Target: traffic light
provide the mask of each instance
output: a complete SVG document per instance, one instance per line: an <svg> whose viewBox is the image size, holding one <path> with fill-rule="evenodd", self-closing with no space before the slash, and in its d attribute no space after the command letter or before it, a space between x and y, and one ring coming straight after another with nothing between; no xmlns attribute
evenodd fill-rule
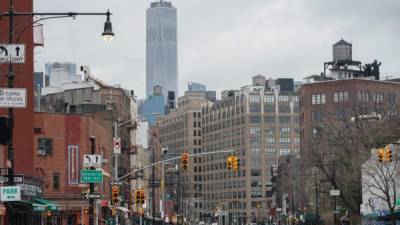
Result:
<svg viewBox="0 0 400 225"><path fill-rule="evenodd" d="M387 162L391 162L392 160L392 155L391 146L390 144L386 146L385 149L385 161Z"/></svg>
<svg viewBox="0 0 400 225"><path fill-rule="evenodd" d="M145 202L146 196L145 195L145 191L142 189L140 189L139 193L140 191L140 204L144 204Z"/></svg>
<svg viewBox="0 0 400 225"><path fill-rule="evenodd" d="M232 156L233 158L233 169L234 171L238 171L239 170L240 162L239 158L236 156Z"/></svg>
<svg viewBox="0 0 400 225"><path fill-rule="evenodd" d="M135 199L135 203L138 204L141 202L141 195L139 194L141 194L140 190L136 190L134 193Z"/></svg>
<svg viewBox="0 0 400 225"><path fill-rule="evenodd" d="M181 159L182 167L183 170L187 170L188 168L188 155L189 157L188 153L182 153Z"/></svg>
<svg viewBox="0 0 400 225"><path fill-rule="evenodd" d="M384 154L385 152L383 148L379 148L378 151L378 156L379 162L383 162L384 160Z"/></svg>
<svg viewBox="0 0 400 225"><path fill-rule="evenodd" d="M115 186L112 186L112 203L115 204L119 202L119 187L117 185L113 185Z"/></svg>
<svg viewBox="0 0 400 225"><path fill-rule="evenodd" d="M9 139L9 121L8 117L4 116L0 116L0 145L6 145L8 143Z"/></svg>
<svg viewBox="0 0 400 225"><path fill-rule="evenodd" d="M227 164L227 169L230 170L232 169L233 160L233 156L228 156L226 164Z"/></svg>

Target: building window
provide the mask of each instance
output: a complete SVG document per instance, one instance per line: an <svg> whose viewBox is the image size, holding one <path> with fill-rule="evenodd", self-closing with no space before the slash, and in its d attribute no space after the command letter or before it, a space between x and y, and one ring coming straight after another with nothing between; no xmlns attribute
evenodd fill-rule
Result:
<svg viewBox="0 0 400 225"><path fill-rule="evenodd" d="M289 155L290 153L290 149L288 148L281 148L280 151L280 156Z"/></svg>
<svg viewBox="0 0 400 225"><path fill-rule="evenodd" d="M254 113L255 112L261 112L261 105L257 104L256 105L254 104L249 106L249 111Z"/></svg>
<svg viewBox="0 0 400 225"><path fill-rule="evenodd" d="M279 113L290 113L290 106L285 104L286 105L279 105L278 108Z"/></svg>
<svg viewBox="0 0 400 225"><path fill-rule="evenodd" d="M315 94L311 96L312 98L312 105L314 105L325 104L326 102L326 95L324 94Z"/></svg>
<svg viewBox="0 0 400 225"><path fill-rule="evenodd" d="M251 116L249 117L250 123L261 123L261 116Z"/></svg>
<svg viewBox="0 0 400 225"><path fill-rule="evenodd" d="M323 119L323 111L312 111L312 116L311 114L312 121L317 122L321 122Z"/></svg>
<svg viewBox="0 0 400 225"><path fill-rule="evenodd" d="M359 101L364 102L368 102L369 100L369 92L367 91L361 91L359 92L358 93L359 97Z"/></svg>
<svg viewBox="0 0 400 225"><path fill-rule="evenodd" d="M250 134L256 135L254 134L260 134L261 132L261 128L259 127L250 127Z"/></svg>
<svg viewBox="0 0 400 225"><path fill-rule="evenodd" d="M273 113L275 112L275 105L273 105L265 104L264 107L264 112L268 112Z"/></svg>
<svg viewBox="0 0 400 225"><path fill-rule="evenodd" d="M284 124L289 124L291 119L291 117L289 116L279 116L279 123Z"/></svg>
<svg viewBox="0 0 400 225"><path fill-rule="evenodd" d="M372 101L378 103L382 103L384 98L384 93L380 92L375 92L377 93L373 93L372 96Z"/></svg>
<svg viewBox="0 0 400 225"><path fill-rule="evenodd" d="M60 186L60 173L56 172L54 172L53 175L53 189L58 190Z"/></svg>
<svg viewBox="0 0 400 225"><path fill-rule="evenodd" d="M312 130L312 135L315 137L321 136L322 134L322 127L313 127Z"/></svg>
<svg viewBox="0 0 400 225"><path fill-rule="evenodd" d="M290 138L280 138L280 143L283 144L289 144L290 142Z"/></svg>
<svg viewBox="0 0 400 225"><path fill-rule="evenodd" d="M265 132L266 132L266 136L269 137L275 137L275 128L273 127L266 127Z"/></svg>
<svg viewBox="0 0 400 225"><path fill-rule="evenodd" d="M260 96L258 95L249 95L249 101L252 102L260 102Z"/></svg>
<svg viewBox="0 0 400 225"><path fill-rule="evenodd" d="M280 130L280 135L283 136L290 135L291 129L290 127L281 127Z"/></svg>
<svg viewBox="0 0 400 225"><path fill-rule="evenodd" d="M334 92L334 96L333 100L335 104L336 103L348 102L349 98L349 93L346 91L342 92Z"/></svg>
<svg viewBox="0 0 400 225"><path fill-rule="evenodd" d="M274 95L265 95L264 98L264 102L273 103L274 103L275 100Z"/></svg>
<svg viewBox="0 0 400 225"><path fill-rule="evenodd" d="M53 140L50 138L38 138L38 155L43 155L43 156L47 155L52 154L53 148Z"/></svg>
<svg viewBox="0 0 400 225"><path fill-rule="evenodd" d="M271 144L275 143L275 138L267 138L265 139L267 144Z"/></svg>
<svg viewBox="0 0 400 225"><path fill-rule="evenodd" d="M261 176L262 174L262 170L260 169L251 169L251 173L250 171L251 175L252 176Z"/></svg>
<svg viewBox="0 0 400 225"><path fill-rule="evenodd" d="M296 144L300 144L300 138L294 138L294 143Z"/></svg>
<svg viewBox="0 0 400 225"><path fill-rule="evenodd" d="M264 116L264 123L270 124L274 124L275 122L275 116Z"/></svg>
<svg viewBox="0 0 400 225"><path fill-rule="evenodd" d="M278 101L281 102L289 102L289 96L278 96Z"/></svg>

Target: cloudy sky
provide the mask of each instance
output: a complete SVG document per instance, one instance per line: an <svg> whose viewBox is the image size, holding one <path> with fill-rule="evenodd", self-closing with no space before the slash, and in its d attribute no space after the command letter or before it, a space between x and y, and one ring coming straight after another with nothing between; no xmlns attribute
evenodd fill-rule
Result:
<svg viewBox="0 0 400 225"><path fill-rule="evenodd" d="M342 38L353 44L353 59L367 63L377 59L383 62L381 70L384 76L400 77L400 0L394 0L213 0L171 0L178 11L178 19L179 89L181 93L187 89L187 82L198 82L206 84L209 90L236 89L250 83L252 75L262 74L268 77L291 77L300 81L307 75L321 73L324 61L332 60L331 45ZM35 0L35 10L45 12L65 12L69 11L92 12L105 12L108 8L113 12L112 20L115 37L112 43L104 43L101 38L105 17L77 17L74 21L70 18L44 21L44 48L37 48L35 55L35 71L43 71L45 61L70 61L90 66L93 74L109 84L121 84L124 88L133 89L142 98L145 94L145 45L146 11L151 1L147 0Z"/></svg>

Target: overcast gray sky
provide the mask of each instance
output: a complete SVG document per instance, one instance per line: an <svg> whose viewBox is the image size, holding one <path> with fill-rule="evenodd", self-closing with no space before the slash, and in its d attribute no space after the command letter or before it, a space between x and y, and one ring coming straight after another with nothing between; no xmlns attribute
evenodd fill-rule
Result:
<svg viewBox="0 0 400 225"><path fill-rule="evenodd" d="M383 76L389 75L400 78L400 0L394 0L212 0L172 0L173 5L178 9L178 51L179 89L180 93L187 89L187 82L198 82L206 84L209 90L237 89L244 85L249 84L253 75L262 74L267 77L291 77L301 81L306 75L321 73L324 61L332 60L331 45L342 38L353 44L353 59L368 63L376 59L382 61L382 70ZM141 97L145 97L145 44L146 10L152 0L35 0L35 10L53 12L79 11L86 12L104 12L109 8L114 15L111 19L116 37L111 43L104 43L101 38L105 17L78 17L74 20L70 19L49 20L44 22L44 33L45 43L44 48L37 48L35 56L35 71L43 71L44 63L50 61L74 61L79 65L89 65L93 74L109 84L120 84L126 88L133 89Z"/></svg>

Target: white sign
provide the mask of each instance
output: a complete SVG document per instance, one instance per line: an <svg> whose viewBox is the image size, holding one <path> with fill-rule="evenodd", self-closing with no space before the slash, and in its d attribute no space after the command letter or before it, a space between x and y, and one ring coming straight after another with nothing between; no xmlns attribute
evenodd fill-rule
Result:
<svg viewBox="0 0 400 225"><path fill-rule="evenodd" d="M2 186L1 188L0 186L1 200L1 201L5 202L10 201L20 201L21 199L21 191L20 186Z"/></svg>
<svg viewBox="0 0 400 225"><path fill-rule="evenodd" d="M25 63L25 45L23 44L0 44L0 64L3 63Z"/></svg>
<svg viewBox="0 0 400 225"><path fill-rule="evenodd" d="M121 139L119 138L113 138L113 146L114 154L121 154Z"/></svg>
<svg viewBox="0 0 400 225"><path fill-rule="evenodd" d="M0 88L0 108L26 108L27 104L26 103L26 89L24 88Z"/></svg>
<svg viewBox="0 0 400 225"><path fill-rule="evenodd" d="M340 196L340 190L330 190L330 196Z"/></svg>
<svg viewBox="0 0 400 225"><path fill-rule="evenodd" d="M101 167L102 165L102 157L101 155L97 155L91 154L93 155L84 155L83 160L83 166L86 167Z"/></svg>

